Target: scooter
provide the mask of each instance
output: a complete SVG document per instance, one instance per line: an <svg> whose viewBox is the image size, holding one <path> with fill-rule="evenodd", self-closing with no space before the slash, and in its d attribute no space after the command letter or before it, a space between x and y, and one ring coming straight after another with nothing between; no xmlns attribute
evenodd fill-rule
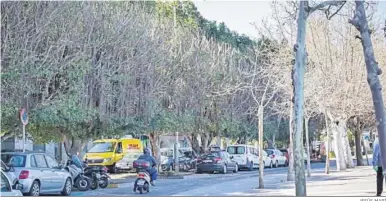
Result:
<svg viewBox="0 0 386 201"><path fill-rule="evenodd" d="M87 161L87 160L83 163L84 165L84 175L90 178L92 178L91 185L90 189L94 190L98 188L98 186L101 188L105 188L108 186L110 177L107 175L107 171L108 169L104 166L88 166Z"/></svg>
<svg viewBox="0 0 386 201"><path fill-rule="evenodd" d="M78 157L77 155L72 155L71 157L68 155L70 159L69 158L66 164L66 167L63 168L68 171L71 175L73 180L74 187L81 191L86 191L90 189L91 183L91 179L88 177L84 175L84 171L83 166L81 161Z"/></svg>
<svg viewBox="0 0 386 201"><path fill-rule="evenodd" d="M150 169L150 163L147 161L141 160L137 160L133 162L133 166L136 170L137 174L137 178L135 182L134 183L134 187L133 191L142 194L145 192L150 192L150 185L151 179L150 175L148 171L146 171L149 167Z"/></svg>

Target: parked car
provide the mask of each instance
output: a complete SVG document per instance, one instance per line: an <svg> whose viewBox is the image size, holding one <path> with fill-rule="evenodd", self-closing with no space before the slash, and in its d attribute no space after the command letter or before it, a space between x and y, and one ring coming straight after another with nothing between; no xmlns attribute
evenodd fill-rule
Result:
<svg viewBox="0 0 386 201"><path fill-rule="evenodd" d="M288 162L289 160L289 156L288 149L286 148L281 148L283 149L279 149L284 155L286 158ZM303 150L304 162L307 163L307 154L306 150Z"/></svg>
<svg viewBox="0 0 386 201"><path fill-rule="evenodd" d="M122 159L115 164L117 171L131 171L136 170L133 167L133 161L138 159L141 154L142 156L142 152L128 152L130 153L126 153Z"/></svg>
<svg viewBox="0 0 386 201"><path fill-rule="evenodd" d="M15 173L15 169L11 166L12 167L8 167L2 160L1 162L1 169L6 176L7 174L7 176L10 180L11 181L11 185L14 187L15 185L20 183L16 174Z"/></svg>
<svg viewBox="0 0 386 201"><path fill-rule="evenodd" d="M227 147L227 151L230 155L234 157L234 159L238 164L240 169L242 168L246 168L250 171L254 169L255 168L259 168L259 150L254 147L250 145L239 144L237 145L231 145ZM263 159L264 167L272 167L272 161L265 151L263 149Z"/></svg>
<svg viewBox="0 0 386 201"><path fill-rule="evenodd" d="M1 160L13 167L15 170L16 175L18 175L19 181L23 186L22 193L28 195L34 196L38 196L41 194L45 194L60 193L67 196L71 194L72 186L72 180L71 175L58 164L56 160L49 156L44 153L28 152L21 153L19 152L7 152L5 153L1 153Z"/></svg>
<svg viewBox="0 0 386 201"><path fill-rule="evenodd" d="M162 171L166 171L175 170L175 161L173 153L173 149L163 149L161 152L161 169ZM179 170L182 171L188 171L194 168L193 166L195 165L195 159L193 158L188 157L182 150L179 150Z"/></svg>
<svg viewBox="0 0 386 201"><path fill-rule="evenodd" d="M239 168L247 168L250 172L254 168L258 168L258 152L256 148L249 145L240 144L236 145L230 145L227 147L227 151L232 157L233 155L233 160L237 162Z"/></svg>
<svg viewBox="0 0 386 201"><path fill-rule="evenodd" d="M10 178L1 170L0 172L1 174L1 191L0 193L2 197L10 197L19 196L23 196L23 195L20 190L23 188L23 185L19 184L17 184L14 186L12 186L12 182Z"/></svg>
<svg viewBox="0 0 386 201"><path fill-rule="evenodd" d="M287 149L285 148L280 149L278 150L281 151L284 155L286 158L288 162L289 160L289 154Z"/></svg>
<svg viewBox="0 0 386 201"><path fill-rule="evenodd" d="M273 166L273 160L270 158L265 150L263 150L263 154L261 155L263 155L263 159L264 167L267 167L272 168ZM259 160L260 155L258 153L258 158ZM258 165L259 165L259 161L258 160Z"/></svg>
<svg viewBox="0 0 386 201"><path fill-rule="evenodd" d="M233 171L231 172L237 173L239 168L237 162L233 160L233 157L229 155L230 154L224 151L216 151L218 152L213 152L200 156L197 161L197 173L208 172L219 172L223 174L229 173L227 172L229 171Z"/></svg>
<svg viewBox="0 0 386 201"><path fill-rule="evenodd" d="M286 166L288 165L288 161L286 157L285 157L283 153L276 149L266 149L265 151L267 152L268 156L272 159L273 163L276 168L280 166Z"/></svg>
<svg viewBox="0 0 386 201"><path fill-rule="evenodd" d="M183 153L185 158L187 159L188 163L190 169L196 169L197 165L197 160L199 156L194 150L189 150L191 151L184 151Z"/></svg>
<svg viewBox="0 0 386 201"><path fill-rule="evenodd" d="M220 147L217 145L210 145L208 148L210 152L222 151Z"/></svg>

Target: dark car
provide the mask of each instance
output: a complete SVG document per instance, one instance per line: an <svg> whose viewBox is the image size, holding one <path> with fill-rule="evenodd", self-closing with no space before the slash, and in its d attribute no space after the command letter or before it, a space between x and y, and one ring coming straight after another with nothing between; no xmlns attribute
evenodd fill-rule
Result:
<svg viewBox="0 0 386 201"><path fill-rule="evenodd" d="M227 152L223 151L216 151L218 152L213 152L206 154L205 154L198 158L197 163L197 173L208 172L219 172L223 174L225 174L229 171L233 171L235 173L239 172L238 171L238 165Z"/></svg>

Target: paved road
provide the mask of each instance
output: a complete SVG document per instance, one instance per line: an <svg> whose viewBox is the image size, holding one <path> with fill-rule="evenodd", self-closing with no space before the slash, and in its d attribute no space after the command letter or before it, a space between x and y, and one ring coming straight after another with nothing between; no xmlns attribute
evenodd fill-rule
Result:
<svg viewBox="0 0 386 201"><path fill-rule="evenodd" d="M245 180L251 180L254 176L256 179L256 187L258 184L258 173L255 169L254 171L241 171L236 174L228 174L224 175L220 174L207 174L193 175L188 177L184 179L161 179L156 181L156 186L151 188L149 193L141 195L139 196L171 196L176 195L189 190L193 190L197 188L209 187L215 184L217 185L221 183L225 185L231 181L235 182ZM98 189L94 191L80 192L73 192L71 196L138 196L140 195L132 192L133 184L128 182L125 186L118 188L102 189ZM268 169L267 167L265 170L265 175L278 174L284 174L288 171L287 167L280 167L278 168ZM317 169L322 170L326 164L323 163L312 163L312 169ZM331 161L331 165L332 169L335 166L334 161Z"/></svg>

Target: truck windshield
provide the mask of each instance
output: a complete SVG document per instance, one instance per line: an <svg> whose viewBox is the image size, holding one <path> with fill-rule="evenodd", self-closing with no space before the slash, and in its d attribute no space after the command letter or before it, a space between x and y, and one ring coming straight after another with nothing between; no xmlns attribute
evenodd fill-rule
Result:
<svg viewBox="0 0 386 201"><path fill-rule="evenodd" d="M111 142L96 142L88 152L89 153L99 153L110 152L114 152L115 144L117 143Z"/></svg>

